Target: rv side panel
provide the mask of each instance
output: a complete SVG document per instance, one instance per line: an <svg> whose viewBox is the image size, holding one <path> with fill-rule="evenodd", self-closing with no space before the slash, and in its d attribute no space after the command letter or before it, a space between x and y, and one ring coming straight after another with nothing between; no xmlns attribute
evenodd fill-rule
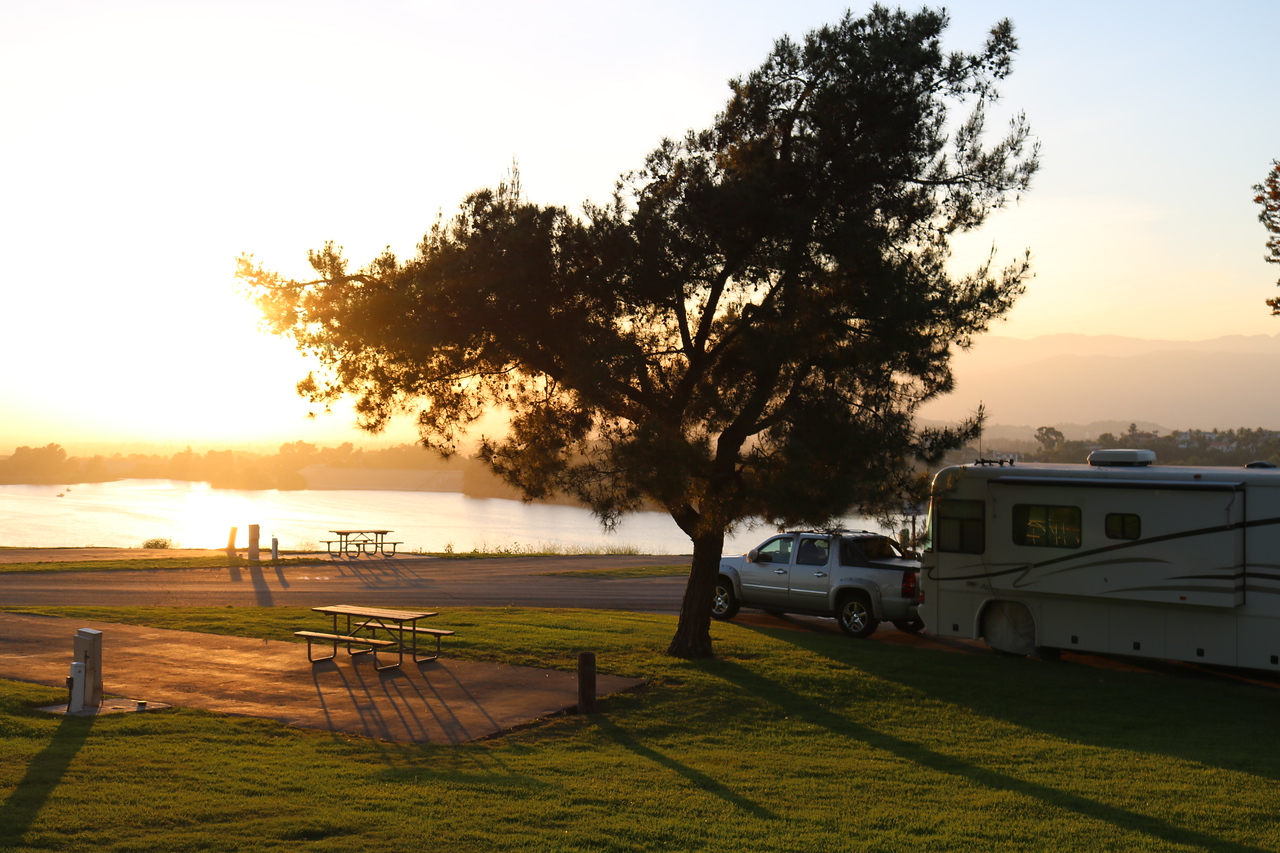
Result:
<svg viewBox="0 0 1280 853"><path fill-rule="evenodd" d="M1166 657L1192 662L1222 665L1238 665L1237 635L1238 631L1238 617L1233 611L1201 610L1192 611L1180 610L1175 614L1171 614L1166 636Z"/></svg>
<svg viewBox="0 0 1280 853"><path fill-rule="evenodd" d="M1105 652L1110 651L1110 621L1107 605L1101 605L1095 601L1054 597L1045 599L1039 603L1037 622L1040 627L1040 645L1072 651Z"/></svg>
<svg viewBox="0 0 1280 853"><path fill-rule="evenodd" d="M1145 657L1166 657L1167 610L1158 608L1113 606L1108 609L1111 638L1110 652Z"/></svg>
<svg viewBox="0 0 1280 853"><path fill-rule="evenodd" d="M1268 670L1280 670L1280 625L1275 617L1254 617L1244 616L1239 619L1237 630L1239 649L1237 657L1237 666Z"/></svg>
<svg viewBox="0 0 1280 853"><path fill-rule="evenodd" d="M1244 491L1218 489L1201 491L1148 488L1108 488L1071 483L1023 485L1018 478L1002 478L991 483L991 558L994 589L1176 604L1234 607L1244 603Z"/></svg>

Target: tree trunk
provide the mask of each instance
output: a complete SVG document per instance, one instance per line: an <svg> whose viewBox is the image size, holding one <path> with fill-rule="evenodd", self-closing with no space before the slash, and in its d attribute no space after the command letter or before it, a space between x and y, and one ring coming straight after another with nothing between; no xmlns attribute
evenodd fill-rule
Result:
<svg viewBox="0 0 1280 853"><path fill-rule="evenodd" d="M676 633L667 650L668 655L689 659L713 657L713 652L709 630L715 582L718 576L720 560L723 551L724 533L722 529L711 533L703 533L691 537L694 552L691 569L682 604Z"/></svg>

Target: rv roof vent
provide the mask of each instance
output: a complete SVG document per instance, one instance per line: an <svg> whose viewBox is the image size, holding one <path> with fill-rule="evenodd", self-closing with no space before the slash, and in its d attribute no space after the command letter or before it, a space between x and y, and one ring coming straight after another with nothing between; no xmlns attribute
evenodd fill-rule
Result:
<svg viewBox="0 0 1280 853"><path fill-rule="evenodd" d="M1088 457L1089 464L1095 466L1114 466L1143 467L1151 465L1155 460L1155 451L1147 450L1119 449L1094 450Z"/></svg>
<svg viewBox="0 0 1280 853"><path fill-rule="evenodd" d="M1270 462L1262 460L1253 461L1245 465L1246 468L1255 469L1272 469L1277 467L1276 465Z"/></svg>

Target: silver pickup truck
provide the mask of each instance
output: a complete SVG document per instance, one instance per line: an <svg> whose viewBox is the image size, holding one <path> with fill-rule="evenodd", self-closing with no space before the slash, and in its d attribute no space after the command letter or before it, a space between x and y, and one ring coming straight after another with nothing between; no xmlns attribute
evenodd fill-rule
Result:
<svg viewBox="0 0 1280 853"><path fill-rule="evenodd" d="M898 629L915 633L924 627L917 611L920 603L919 562L908 557L893 539L878 533L863 531L837 531L829 532L794 532L773 536L744 555L722 556L712 615L719 620L732 619L743 605L773 613L791 613L835 617L844 633L856 638L872 635L881 621L891 621Z"/></svg>

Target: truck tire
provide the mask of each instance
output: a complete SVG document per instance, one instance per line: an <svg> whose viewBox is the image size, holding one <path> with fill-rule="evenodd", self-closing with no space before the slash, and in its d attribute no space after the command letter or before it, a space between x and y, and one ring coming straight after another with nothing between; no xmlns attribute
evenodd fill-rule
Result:
<svg viewBox="0 0 1280 853"><path fill-rule="evenodd" d="M719 576L715 585L711 617L718 620L731 620L739 611L740 605L733 590L732 582L723 576Z"/></svg>
<svg viewBox="0 0 1280 853"><path fill-rule="evenodd" d="M874 633L879 623L875 617L869 597L863 592L852 592L841 598L837 606L836 619L842 631L849 636L856 638L864 638Z"/></svg>

